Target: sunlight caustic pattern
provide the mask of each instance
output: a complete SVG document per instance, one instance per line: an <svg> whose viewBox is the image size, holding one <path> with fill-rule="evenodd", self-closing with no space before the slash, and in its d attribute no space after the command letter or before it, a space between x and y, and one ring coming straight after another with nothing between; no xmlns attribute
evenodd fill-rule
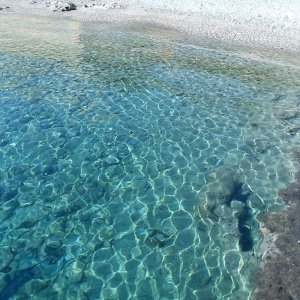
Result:
<svg viewBox="0 0 300 300"><path fill-rule="evenodd" d="M277 210L283 207L276 193L292 180L288 149L296 146L299 136L300 75L297 69L247 60L234 54L225 53L198 40L193 41L173 32L149 26L84 25L74 22L55 20L68 29L64 32L57 32L50 21L35 19L25 23L20 19L0 20L7 29L0 33L0 177L1 217L0 232L0 298L61 299L203 299L247 299L252 293L252 276L257 266L257 255L261 237L257 217L259 213ZM18 34L20 25L25 32Z"/></svg>

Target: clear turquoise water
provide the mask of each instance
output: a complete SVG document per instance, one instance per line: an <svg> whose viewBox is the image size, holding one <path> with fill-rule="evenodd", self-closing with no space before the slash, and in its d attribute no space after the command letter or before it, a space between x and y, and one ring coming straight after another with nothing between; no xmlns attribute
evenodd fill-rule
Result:
<svg viewBox="0 0 300 300"><path fill-rule="evenodd" d="M222 45L190 39L174 32L149 26L84 25L76 22L57 20L24 19L11 15L0 18L0 167L0 221L0 299L247 299L251 297L253 276L257 267L259 244L261 240L257 218L259 214L280 209L282 205L276 194L292 180L292 168L288 154L289 149L299 145L300 115L300 72L298 68L252 60L243 57L241 48L224 49Z"/></svg>

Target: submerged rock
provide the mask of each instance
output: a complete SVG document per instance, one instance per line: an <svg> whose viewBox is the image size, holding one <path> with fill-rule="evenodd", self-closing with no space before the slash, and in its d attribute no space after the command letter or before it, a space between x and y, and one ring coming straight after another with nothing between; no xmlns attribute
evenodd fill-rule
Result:
<svg viewBox="0 0 300 300"><path fill-rule="evenodd" d="M151 229L147 238L152 244L157 245L160 247L166 246L165 245L168 239L172 236L172 232L170 231L165 230L161 229Z"/></svg>
<svg viewBox="0 0 300 300"><path fill-rule="evenodd" d="M230 224L236 227L229 230L233 231L236 230L239 240L238 239L239 250L243 252L250 251L253 249L254 243L252 229L256 227L256 222L249 202L253 193L249 186L242 181L242 178L239 174L236 166L228 166L220 168L208 178L209 182L208 187L204 195L204 201L202 196L199 200L200 205L198 207L199 214L203 216L207 216L211 221L217 223ZM201 203L205 203L205 208L202 207ZM229 229L227 224L224 228Z"/></svg>
<svg viewBox="0 0 300 300"><path fill-rule="evenodd" d="M230 167L224 167L220 168L215 174L212 174L212 179L208 178L209 182L207 191L206 192L206 197L210 205L215 205L224 204L231 207L231 201L236 200L241 202L245 202L252 193L246 185L242 182L236 166Z"/></svg>

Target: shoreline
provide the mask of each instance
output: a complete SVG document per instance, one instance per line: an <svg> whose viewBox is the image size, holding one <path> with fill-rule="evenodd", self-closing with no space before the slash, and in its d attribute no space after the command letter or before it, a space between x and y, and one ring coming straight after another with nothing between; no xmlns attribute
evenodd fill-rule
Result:
<svg viewBox="0 0 300 300"><path fill-rule="evenodd" d="M194 11L192 13L193 5L187 6L188 1L183 1L183 4L175 6L168 0L163 4L158 1L154 2L152 7L148 6L142 1L122 0L114 4L110 3L105 3L107 8L105 10L100 2L90 0L76 1L72 1L76 6L76 10L61 12L54 12L51 6L56 2L51 0L48 8L44 1L38 0L31 2L28 0L21 0L16 3L11 0L0 0L0 7L4 8L0 13L15 13L24 15L57 17L84 22L117 23L127 23L131 22L150 23L172 29L202 38L209 38L226 42L240 43L246 46L270 49L278 49L290 52L300 52L300 18L292 10L296 8L300 8L300 3L296 6L295 1L291 1L280 10L270 6L271 13L264 6L256 7L256 0L248 0L242 4L234 3L230 6L229 1L223 1L215 0L216 4L193 3L194 7ZM83 7L86 5L94 5L90 7Z"/></svg>

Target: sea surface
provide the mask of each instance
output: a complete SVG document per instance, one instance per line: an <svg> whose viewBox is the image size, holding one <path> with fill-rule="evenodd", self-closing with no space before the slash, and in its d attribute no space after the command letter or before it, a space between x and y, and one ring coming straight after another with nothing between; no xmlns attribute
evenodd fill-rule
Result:
<svg viewBox="0 0 300 300"><path fill-rule="evenodd" d="M59 19L42 19L2 13L0 22L0 299L118 299L125 300L178 299L182 300L249 299L253 291L253 280L260 261L259 249L262 238L258 220L259 215L284 209L277 193L292 181L294 168L288 153L294 147L300 147L300 69L294 61L286 63L283 54L261 52L246 47L221 44L214 41L197 39L167 29L145 24L112 25L106 24L87 24Z"/></svg>

